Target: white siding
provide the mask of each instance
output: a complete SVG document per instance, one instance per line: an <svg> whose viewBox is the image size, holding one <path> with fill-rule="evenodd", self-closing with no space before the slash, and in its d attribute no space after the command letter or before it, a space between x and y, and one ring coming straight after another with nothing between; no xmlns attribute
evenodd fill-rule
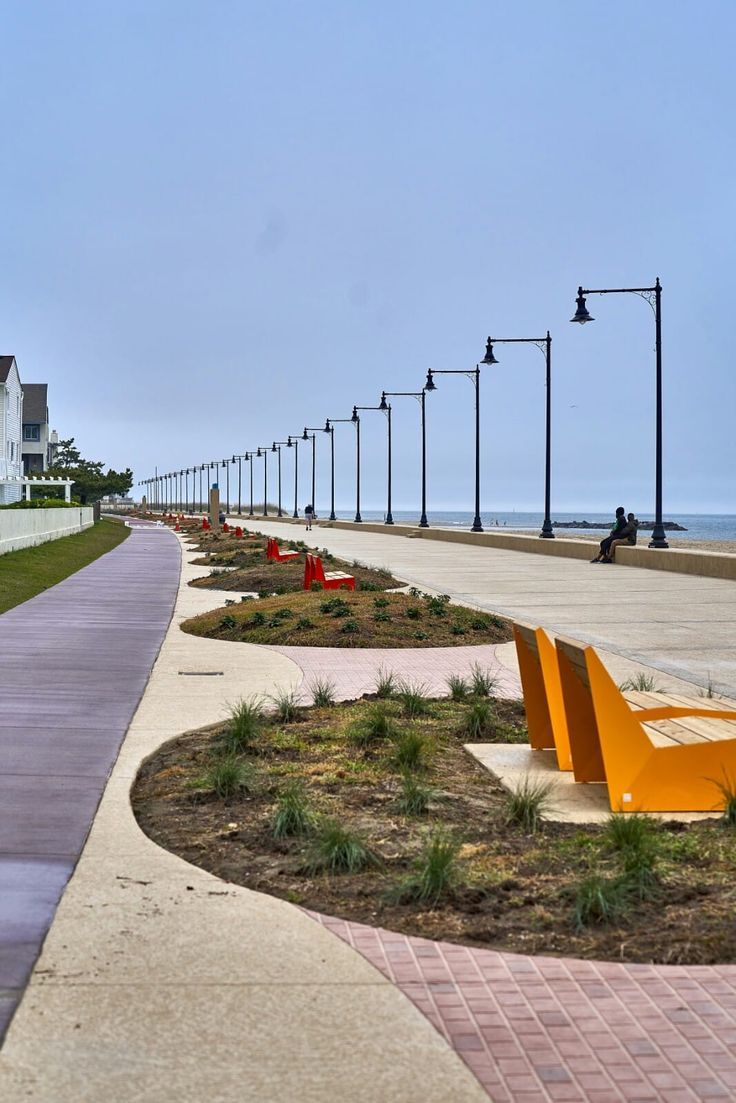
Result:
<svg viewBox="0 0 736 1103"><path fill-rule="evenodd" d="M0 385L0 415L2 440L0 440L0 478L21 477L23 472L21 439L22 397L22 389L16 365L14 361L5 385ZM0 484L0 504L19 500L22 496L20 484L17 486Z"/></svg>

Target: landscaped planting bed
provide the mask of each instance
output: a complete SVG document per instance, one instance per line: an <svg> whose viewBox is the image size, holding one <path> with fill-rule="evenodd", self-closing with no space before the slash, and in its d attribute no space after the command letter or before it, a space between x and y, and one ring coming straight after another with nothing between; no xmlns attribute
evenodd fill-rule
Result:
<svg viewBox="0 0 736 1103"><path fill-rule="evenodd" d="M485 698L489 683L477 669L479 695L463 700L426 700L416 687L405 687L404 695L331 706L329 683L312 687L320 706L301 710L287 693L271 705L278 712L262 718L257 702L239 702L228 722L185 735L163 747L142 769L133 792L133 807L143 829L161 845L224 879L326 913L411 934L531 954L560 954L619 961L712 963L736 960L736 930L733 920L736 828L718 820L686 825L618 816L603 828L546 823L544 796L532 791L511 796L463 749L463 742L525 740L521 703ZM390 679L384 677L380 692L390 693ZM456 681L453 688L460 697L468 690Z"/></svg>
<svg viewBox="0 0 736 1103"><path fill-rule="evenodd" d="M189 619L182 624L183 630L196 635L226 640L276 645L401 648L504 643L512 638L510 623L494 615L451 604L448 597L428 595L413 590L408 593L371 593L340 591L309 591L258 600L248 600Z"/></svg>

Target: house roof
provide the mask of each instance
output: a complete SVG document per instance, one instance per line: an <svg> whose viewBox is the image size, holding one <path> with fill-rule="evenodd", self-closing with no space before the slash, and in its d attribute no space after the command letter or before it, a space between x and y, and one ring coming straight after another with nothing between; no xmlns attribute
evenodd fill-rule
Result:
<svg viewBox="0 0 736 1103"><path fill-rule="evenodd" d="M15 358L11 355L2 355L0 358L0 382L6 383Z"/></svg>
<svg viewBox="0 0 736 1103"><path fill-rule="evenodd" d="M47 383L31 383L23 385L23 396L22 419L23 423L37 423L42 424L48 422L47 395Z"/></svg>

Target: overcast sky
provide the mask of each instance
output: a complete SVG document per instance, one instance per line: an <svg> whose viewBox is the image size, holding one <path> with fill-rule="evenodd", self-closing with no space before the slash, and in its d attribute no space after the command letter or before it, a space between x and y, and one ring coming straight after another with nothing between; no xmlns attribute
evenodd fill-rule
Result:
<svg viewBox="0 0 736 1103"><path fill-rule="evenodd" d="M94 459L135 470L135 479L244 451L379 401L381 389L419 390L429 368L473 369L489 335L553 337L553 509L609 509L622 500L642 517L652 516L654 467L654 323L649 305L633 294L589 299L593 325L570 326L577 287L643 286L662 278L665 423L665 517L680 511L736 512L734 257L734 4L725 0L673 3L461 0L313 0L108 0L1 0L0 116L4 165L0 182L0 353L15 353L23 382L48 382L52 425ZM498 346L499 364L481 375L483 512L543 506L544 360L534 346ZM462 377L437 377L438 391L428 397L429 509L472 507L473 387ZM415 507L418 498L419 416L412 399L394 400L394 508ZM384 506L385 420L367 412L362 425L364 508ZM354 431L337 426L338 503L353 502ZM319 438L318 506L327 504L327 437Z"/></svg>

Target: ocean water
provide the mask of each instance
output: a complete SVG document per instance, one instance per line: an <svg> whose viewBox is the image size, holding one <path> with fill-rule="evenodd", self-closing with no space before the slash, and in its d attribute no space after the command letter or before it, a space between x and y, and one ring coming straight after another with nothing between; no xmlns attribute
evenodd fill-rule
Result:
<svg viewBox="0 0 736 1103"><path fill-rule="evenodd" d="M666 531L667 539L678 543L690 540L736 540L736 515L704 514L666 514L664 520L683 525L686 531ZM511 512L484 512L481 516L484 529L493 530L504 528L534 532L542 529L543 513L509 511ZM429 525L433 527L471 528L473 516L469 511L428 512ZM612 514L581 511L574 513L552 513L552 521L580 521L599 522L607 528L614 522ZM393 515L396 522L418 523L419 512L394 510ZM385 514L379 511L361 510L363 521L383 521ZM575 534L575 529L556 528L556 535ZM338 511L338 516L348 520L352 515L349 510ZM641 522L652 521L653 517L642 514L639 518ZM650 530L640 530L640 540L645 540ZM602 528L601 536L606 535Z"/></svg>

